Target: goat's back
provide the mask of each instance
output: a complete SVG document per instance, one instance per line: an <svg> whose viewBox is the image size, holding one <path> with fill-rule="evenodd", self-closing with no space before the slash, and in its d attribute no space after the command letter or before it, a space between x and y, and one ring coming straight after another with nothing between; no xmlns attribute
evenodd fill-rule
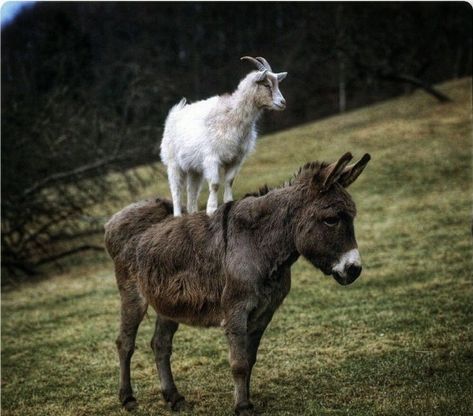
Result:
<svg viewBox="0 0 473 416"><path fill-rule="evenodd" d="M218 101L218 97L213 97L190 104L187 104L183 101L173 107L168 114L165 124L163 136L161 144L161 160L166 166L172 161L179 162L179 165L186 170L198 167L203 161L200 154L208 146L208 133L206 125L208 116L215 108ZM189 160L185 162L179 159ZM192 166L183 166L189 164Z"/></svg>

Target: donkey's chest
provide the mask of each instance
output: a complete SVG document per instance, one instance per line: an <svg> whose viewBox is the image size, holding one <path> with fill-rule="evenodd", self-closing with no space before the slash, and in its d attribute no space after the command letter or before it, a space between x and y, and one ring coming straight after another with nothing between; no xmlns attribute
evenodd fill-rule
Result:
<svg viewBox="0 0 473 416"><path fill-rule="evenodd" d="M287 269L282 275L278 276L278 279L269 279L262 282L261 283L258 288L257 299L257 305L251 313L249 325L252 326L259 326L259 321L264 320L271 317L276 309L280 306L290 289L290 273Z"/></svg>
<svg viewBox="0 0 473 416"><path fill-rule="evenodd" d="M260 290L260 302L262 310L266 308L271 309L278 307L287 294L288 290L287 291L285 282L272 282L270 283L264 284Z"/></svg>

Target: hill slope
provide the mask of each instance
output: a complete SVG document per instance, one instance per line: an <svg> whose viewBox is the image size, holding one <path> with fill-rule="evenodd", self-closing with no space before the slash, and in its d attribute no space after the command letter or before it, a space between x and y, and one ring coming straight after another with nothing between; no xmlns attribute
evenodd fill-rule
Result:
<svg viewBox="0 0 473 416"><path fill-rule="evenodd" d="M234 184L237 196L265 184L279 185L307 160L322 159L330 162L349 150L357 157L368 151L373 158L365 172L350 189L358 207L356 230L365 272L351 287L341 287L300 259L293 268L293 288L275 317L263 339L253 378L253 400L260 415L342 415L419 415L472 414L471 392L473 387L473 326L471 271L471 80L459 80L440 86L455 102L439 105L422 92L262 138ZM118 362L114 344L118 326L118 296L110 262L100 259L88 266L82 265L38 283L26 284L2 294L2 409L5 415L105 415L117 413ZM176 335L173 363L177 384L194 408L188 414L231 414L232 388L225 342L219 329L204 330L182 326ZM159 389L149 342L153 328L152 311L149 318L143 321L133 362L133 379L140 406L135 415L169 414L159 396ZM162 179L156 188L168 195L167 184Z"/></svg>

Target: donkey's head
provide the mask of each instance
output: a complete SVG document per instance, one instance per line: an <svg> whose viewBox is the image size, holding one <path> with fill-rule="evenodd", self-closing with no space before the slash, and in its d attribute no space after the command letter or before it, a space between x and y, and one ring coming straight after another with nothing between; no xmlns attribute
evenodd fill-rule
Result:
<svg viewBox="0 0 473 416"><path fill-rule="evenodd" d="M308 165L305 174L302 172L301 182L303 194L303 204L298 221L295 241L298 252L308 259L313 265L328 275L333 275L337 282L343 285L347 285L355 281L360 274L362 269L361 261L356 242L353 223L356 212L355 204L346 189L361 173L370 159L369 155L365 154L360 161L352 165L347 165L352 158L351 153L347 153L334 163L329 165Z"/></svg>

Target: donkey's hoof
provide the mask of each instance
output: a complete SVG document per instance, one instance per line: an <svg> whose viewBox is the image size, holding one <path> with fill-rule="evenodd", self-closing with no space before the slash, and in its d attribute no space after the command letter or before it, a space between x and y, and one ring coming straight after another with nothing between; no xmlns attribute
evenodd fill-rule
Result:
<svg viewBox="0 0 473 416"><path fill-rule="evenodd" d="M174 411L178 411L183 410L186 406L186 404L185 397L176 391L171 391L173 392L163 392L163 396L169 408Z"/></svg>
<svg viewBox="0 0 473 416"><path fill-rule="evenodd" d="M252 403L250 402L243 402L236 406L235 411L235 415L240 416L251 416L255 415L254 407Z"/></svg>
<svg viewBox="0 0 473 416"><path fill-rule="evenodd" d="M122 403L122 405L127 411L131 411L137 408L138 404L137 400L132 396L128 396Z"/></svg>
<svg viewBox="0 0 473 416"><path fill-rule="evenodd" d="M186 402L184 397L182 395L181 398L179 400L171 402L168 402L168 404L172 411L179 411L183 410L187 408L187 402Z"/></svg>

